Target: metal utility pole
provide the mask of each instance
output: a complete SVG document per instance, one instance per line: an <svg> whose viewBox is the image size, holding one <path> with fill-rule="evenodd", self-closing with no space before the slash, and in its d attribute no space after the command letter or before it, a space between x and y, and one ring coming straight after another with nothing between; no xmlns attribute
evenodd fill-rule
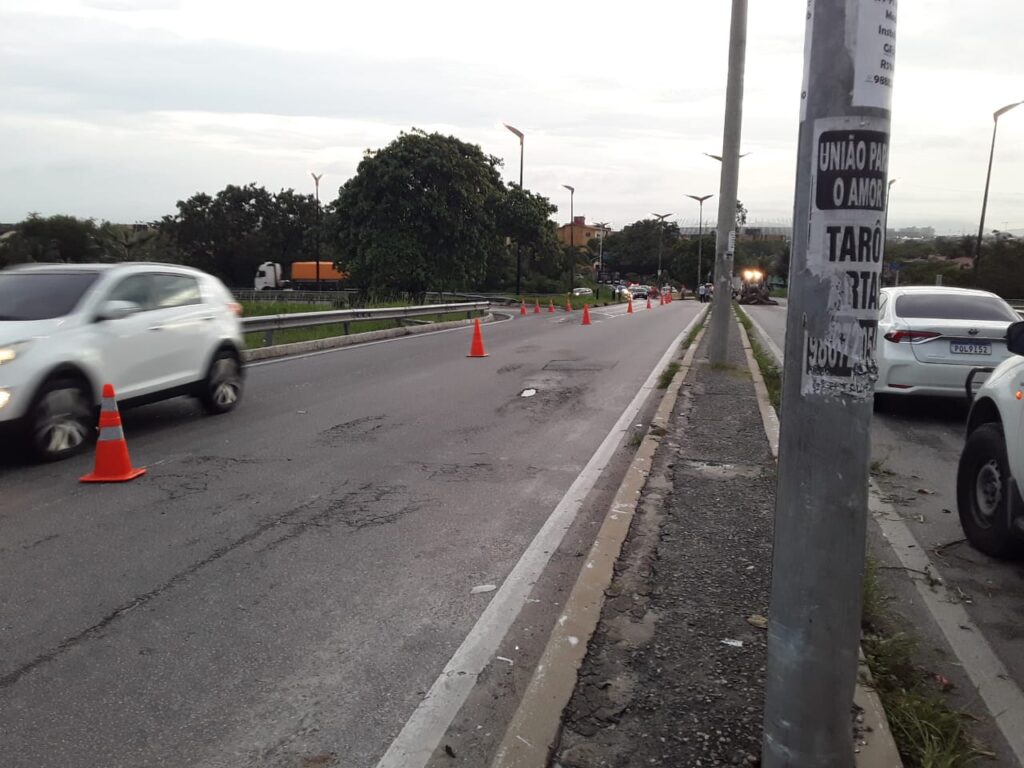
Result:
<svg viewBox="0 0 1024 768"><path fill-rule="evenodd" d="M799 134L775 520L762 765L767 768L853 768L854 756L850 714L857 674L868 497L870 443L879 290L885 237L883 232L888 170L891 95L896 41L896 0L814 0L807 3L805 59Z"/></svg>
<svg viewBox="0 0 1024 768"><path fill-rule="evenodd" d="M1021 101L1004 106L993 113L993 127L989 158L985 184L978 236L975 248L975 256L973 268L976 276L981 255L981 250L989 189L994 156L994 152L998 122L999 117L1007 112L1024 103Z"/></svg>
<svg viewBox="0 0 1024 768"><path fill-rule="evenodd" d="M573 291L574 281L575 259L576 256L574 235L575 231L574 208L574 194L575 190L573 186L563 184L562 186L570 191L570 229L571 251L569 269L569 293Z"/></svg>
<svg viewBox="0 0 1024 768"><path fill-rule="evenodd" d="M727 355L727 345L732 312L731 303L731 284L735 235L735 223L743 92L747 19L747 0L733 0L730 33L729 60L723 140L716 249L715 290L711 314L709 341L709 355L712 365L724 365Z"/></svg>
<svg viewBox="0 0 1024 768"><path fill-rule="evenodd" d="M609 223L607 222L596 222L595 224L599 229L600 236L599 243L599 261L598 280L599 282L595 298L600 298L600 282L603 271L603 241L608 229Z"/></svg>
<svg viewBox="0 0 1024 768"><path fill-rule="evenodd" d="M698 202L699 206L698 264L697 277L697 281L694 286L695 293L702 280L702 254L703 232L703 218L702 216L703 202L713 197L713 193L704 196L686 195L686 196Z"/></svg>
<svg viewBox="0 0 1024 768"><path fill-rule="evenodd" d="M320 220L321 212L319 200L319 183L324 173L317 174L310 172L315 184L315 196L317 213L316 222L316 229L314 241L315 243L315 258L316 290L320 291Z"/></svg>
<svg viewBox="0 0 1024 768"><path fill-rule="evenodd" d="M518 137L520 145L519 189L523 191L523 168L524 146L524 133L509 124L503 124L508 130ZM522 274L521 251L521 246L517 238L516 247L516 294L521 296L521 278Z"/></svg>
<svg viewBox="0 0 1024 768"><path fill-rule="evenodd" d="M672 215L671 213L661 214L656 214L652 213L651 215L658 220L659 233L658 246L657 286L659 291L661 287L663 237L664 221L667 217Z"/></svg>

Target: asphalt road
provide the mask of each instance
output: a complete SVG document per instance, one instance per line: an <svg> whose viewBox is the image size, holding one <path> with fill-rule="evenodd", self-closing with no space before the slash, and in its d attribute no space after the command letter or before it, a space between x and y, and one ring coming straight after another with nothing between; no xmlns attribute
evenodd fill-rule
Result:
<svg viewBox="0 0 1024 768"><path fill-rule="evenodd" d="M967 546L958 520L955 489L957 465L963 444L967 405L959 399L894 397L877 403L872 424L872 473L885 498L898 510L946 583L957 596L1018 685L1024 685L1024 625L1020 622L1024 611L1024 563L996 561ZM779 348L784 349L787 309L783 306L752 306L744 308L761 326ZM937 632L925 624L919 625L927 644L944 645ZM916 619L928 621L925 612L910 607ZM963 700L974 709L980 704L971 694ZM999 742L999 735L986 728L989 742ZM875 550L886 546L876 535ZM1010 756L1001 765L1015 764ZM1002 753L1001 744L993 744Z"/></svg>
<svg viewBox="0 0 1024 768"><path fill-rule="evenodd" d="M468 360L469 328L251 366L244 402L235 413L209 419L188 399L153 405L123 413L132 457L149 473L127 485L83 486L76 479L90 468L91 456L47 466L0 466L0 729L5 767L374 765L481 614L493 593L470 594L474 585L500 584L675 338L700 307L693 301L625 316L621 307L596 310L593 327L579 327L580 313L520 317L483 327L489 358Z"/></svg>

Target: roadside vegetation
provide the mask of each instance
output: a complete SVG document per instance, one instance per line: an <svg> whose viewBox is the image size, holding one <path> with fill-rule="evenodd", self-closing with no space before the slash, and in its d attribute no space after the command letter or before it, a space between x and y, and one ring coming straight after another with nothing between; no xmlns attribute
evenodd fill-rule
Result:
<svg viewBox="0 0 1024 768"><path fill-rule="evenodd" d="M913 634L900 628L879 585L877 563L869 558L866 564L863 591L862 646L873 680L873 686L881 699L896 743L906 768L963 768L976 765L979 758L993 756L974 741L965 727L968 715L952 708L946 699L946 692L952 685L945 679L918 665L915 660L919 655L919 642Z"/></svg>
<svg viewBox="0 0 1024 768"><path fill-rule="evenodd" d="M673 379L680 369L681 365L678 361L673 361L660 373L657 384L657 388L666 390Z"/></svg>
<svg viewBox="0 0 1024 768"><path fill-rule="evenodd" d="M680 354L684 354L695 341L705 326L707 315L705 315L703 319L691 330L683 341L680 346Z"/></svg>
<svg viewBox="0 0 1024 768"><path fill-rule="evenodd" d="M736 316L747 332L753 354L763 377L771 404L778 414L781 408L781 396L782 374L774 358L760 343L757 339L753 329L753 325L749 318L739 305L733 305Z"/></svg>

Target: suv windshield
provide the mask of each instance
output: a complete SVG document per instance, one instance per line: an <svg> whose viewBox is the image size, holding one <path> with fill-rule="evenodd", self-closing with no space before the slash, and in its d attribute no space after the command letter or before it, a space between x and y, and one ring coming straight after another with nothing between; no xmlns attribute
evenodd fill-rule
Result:
<svg viewBox="0 0 1024 768"><path fill-rule="evenodd" d="M64 316L71 312L88 289L98 278L97 272L71 272L0 273L0 321L30 321L48 319Z"/></svg>
<svg viewBox="0 0 1024 768"><path fill-rule="evenodd" d="M1015 321L1020 319L1013 310L1000 299L992 296L981 296L962 294L908 294L897 297L895 308L897 316L907 318L918 318L985 321Z"/></svg>

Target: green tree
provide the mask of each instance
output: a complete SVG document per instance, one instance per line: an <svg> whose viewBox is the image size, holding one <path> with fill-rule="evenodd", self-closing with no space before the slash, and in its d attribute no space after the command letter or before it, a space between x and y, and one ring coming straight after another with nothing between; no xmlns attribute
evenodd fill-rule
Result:
<svg viewBox="0 0 1024 768"><path fill-rule="evenodd" d="M657 275L659 243L661 243L663 268L673 263L674 256L680 236L679 226L674 222L660 222L654 219L643 219L627 225L620 231L607 236L604 245L605 262L608 268L621 274L649 279Z"/></svg>
<svg viewBox="0 0 1024 768"><path fill-rule="evenodd" d="M11 264L25 262L48 262L83 263L107 260L97 238L97 228L93 219L81 219L66 215L42 217L34 213L15 227L15 234L5 239L0 255L0 264Z"/></svg>
<svg viewBox="0 0 1024 768"><path fill-rule="evenodd" d="M511 184L506 193L498 221L500 233L509 239L509 247L502 258L494 258L489 265L486 283L487 288L509 287L514 283L516 248L520 249L524 281L528 291L547 291L551 289L550 283L564 273L566 262L560 258L561 252L554 223L550 218L558 209L545 197L522 189L516 184Z"/></svg>
<svg viewBox="0 0 1024 768"><path fill-rule="evenodd" d="M353 283L365 292L401 290L418 296L430 289L455 290L482 285L494 260L507 262L509 255L500 224L505 213L506 189L499 175L500 160L455 137L413 129L377 152L367 152L355 175L342 186L332 208L330 235L343 268L351 273Z"/></svg>
<svg viewBox="0 0 1024 768"><path fill-rule="evenodd" d="M747 209L741 201L737 199L736 204L736 215L735 219L737 228L747 225L748 213Z"/></svg>

